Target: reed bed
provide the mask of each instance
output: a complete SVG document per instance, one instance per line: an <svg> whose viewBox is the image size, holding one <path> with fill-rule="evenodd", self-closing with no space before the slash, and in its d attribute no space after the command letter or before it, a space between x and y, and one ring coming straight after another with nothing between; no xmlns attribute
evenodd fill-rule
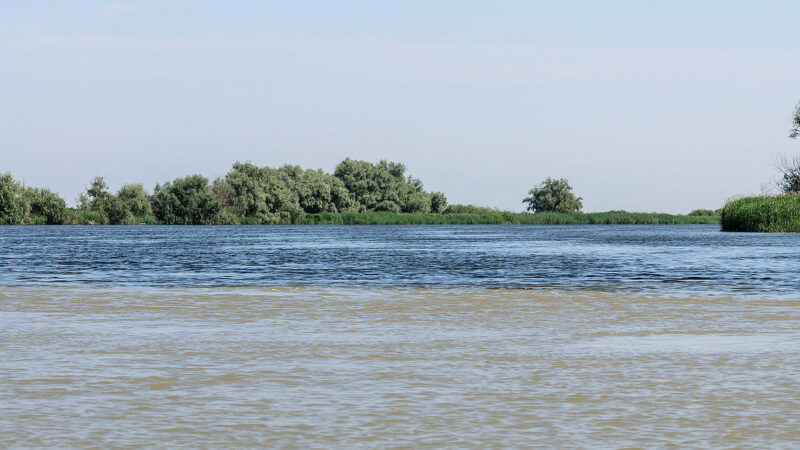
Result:
<svg viewBox="0 0 800 450"><path fill-rule="evenodd" d="M380 225L401 224L487 224L554 225L633 224L719 224L719 216L694 216L653 213L635 213L621 212L599 213L559 213L551 212L535 213L517 213L501 211L493 211L470 214L412 214L379 212L306 214L296 217L293 223L298 224Z"/></svg>
<svg viewBox="0 0 800 450"><path fill-rule="evenodd" d="M705 216L675 215L656 213L609 212L593 213L558 213L554 212L530 213L517 213L484 208L478 212L437 214L376 212L323 213L313 214L306 213L300 214L279 223L284 225L291 224L303 225L310 224L339 225L432 225L436 224L449 225L505 224L530 225L583 225L606 224L649 224L653 225L674 224L719 224L719 216ZM108 223L105 216L91 211L69 210L65 224L76 224L103 225ZM154 216L132 216L123 224L130 225L156 225L161 224ZM246 225L256 225L261 224L257 218L237 216L227 219L219 224Z"/></svg>
<svg viewBox="0 0 800 450"><path fill-rule="evenodd" d="M758 196L738 198L728 202L722 210L721 223L723 231L748 232L800 232L800 194L785 194L787 195Z"/></svg>

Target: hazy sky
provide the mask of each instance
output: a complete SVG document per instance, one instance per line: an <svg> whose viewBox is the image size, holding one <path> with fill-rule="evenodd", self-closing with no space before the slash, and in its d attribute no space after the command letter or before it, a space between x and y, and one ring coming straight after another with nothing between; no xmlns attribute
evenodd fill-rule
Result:
<svg viewBox="0 0 800 450"><path fill-rule="evenodd" d="M59 192L70 204L95 175L103 175L114 189L127 182L143 182L146 188L185 174L223 175L236 160L274 166L290 163L331 171L344 158L400 160L432 190L442 190L451 201L520 210L527 190L548 176L569 178L588 212L615 209L676 212L719 207L732 195L755 192L775 177L773 165L777 153L800 152L800 143L787 137L794 105L800 100L800 45L798 41L799 1L431 1L119 1L43 2L0 0L0 172L9 171L18 179Z"/></svg>

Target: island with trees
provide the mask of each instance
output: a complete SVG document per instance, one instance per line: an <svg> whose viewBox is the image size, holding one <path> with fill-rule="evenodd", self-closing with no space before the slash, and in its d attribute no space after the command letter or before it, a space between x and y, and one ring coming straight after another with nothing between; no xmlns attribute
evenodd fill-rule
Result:
<svg viewBox="0 0 800 450"><path fill-rule="evenodd" d="M8 173L0 174L0 224L67 224L124 225L145 224L182 225L267 224L702 224L719 223L718 215L712 210L697 210L687 215L611 211L599 213L582 213L581 198L575 196L567 180L549 178L531 190L523 201L529 212L512 212L471 205L449 205L444 193L426 191L421 180L408 175L404 164L385 160L375 163L347 158L337 165L333 173L290 165L275 168L237 162L226 175L212 181L201 175L191 175L156 185L150 194L141 184L126 184L114 194L102 177L96 177L79 197L75 208L68 208L63 198L47 189L23 186Z"/></svg>

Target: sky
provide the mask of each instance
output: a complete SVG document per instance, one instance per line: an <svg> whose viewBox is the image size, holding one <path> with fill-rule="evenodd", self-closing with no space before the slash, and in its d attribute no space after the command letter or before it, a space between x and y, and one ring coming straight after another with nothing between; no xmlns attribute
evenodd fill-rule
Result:
<svg viewBox="0 0 800 450"><path fill-rule="evenodd" d="M800 99L800 45L796 44L800 1L469 1L154 1L0 1L0 172L10 171L19 181L57 191L71 204L95 176L104 176L111 188L138 181L148 187L196 172L211 178L224 175L236 160L277 167L288 163L331 171L345 157L375 161L387 159L405 163L411 175L423 179L426 189L444 192L451 203L468 203L518 211L528 190L548 177L568 179L588 211L617 210L682 213L698 208L719 208L732 196L762 192L777 175L773 164L780 153L800 153L800 142L787 138L794 107Z"/></svg>

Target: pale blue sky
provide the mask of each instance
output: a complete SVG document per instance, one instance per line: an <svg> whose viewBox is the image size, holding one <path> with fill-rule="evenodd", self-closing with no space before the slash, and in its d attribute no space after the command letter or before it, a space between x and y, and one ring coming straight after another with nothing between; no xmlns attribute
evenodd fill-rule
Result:
<svg viewBox="0 0 800 450"><path fill-rule="evenodd" d="M444 191L451 201L520 210L526 190L548 176L569 178L588 211L615 209L678 212L721 206L729 196L758 191L776 175L772 166L776 153L800 153L800 143L787 138L793 106L800 100L800 50L796 41L800 2L674 1L670 2L614 1L427 1L396 2L134 1L36 2L0 1L0 171L9 171L29 184L51 187L71 202L95 174L105 176L112 187L140 180L147 187L188 173L222 176L236 159L270 166L291 163L330 170L345 156L375 161L382 158L401 161L431 189Z"/></svg>

